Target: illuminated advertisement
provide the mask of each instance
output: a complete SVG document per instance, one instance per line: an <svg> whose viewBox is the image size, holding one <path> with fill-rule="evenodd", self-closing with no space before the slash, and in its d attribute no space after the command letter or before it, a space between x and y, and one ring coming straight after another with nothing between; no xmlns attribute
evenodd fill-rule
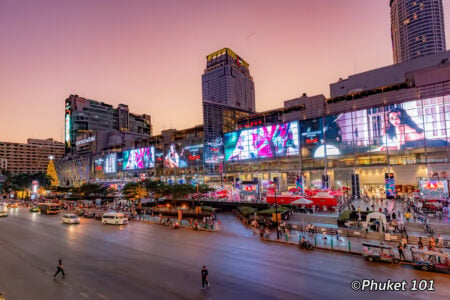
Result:
<svg viewBox="0 0 450 300"><path fill-rule="evenodd" d="M71 127L70 129L71 121L71 108L70 101L66 101L65 110L65 139L66 147L71 147L70 133Z"/></svg>
<svg viewBox="0 0 450 300"><path fill-rule="evenodd" d="M391 199L395 198L396 195L395 186L394 174L392 173L385 173L385 188L386 198Z"/></svg>
<svg viewBox="0 0 450 300"><path fill-rule="evenodd" d="M123 152L123 170L132 170L149 168L153 168L155 165L154 161L155 159L155 153L153 145L152 147L148 147L136 149L129 150Z"/></svg>
<svg viewBox="0 0 450 300"><path fill-rule="evenodd" d="M222 162L224 159L223 146L224 148L223 140L221 137L217 137L215 140L208 142L205 143L204 153L205 159L205 163L210 164L214 164Z"/></svg>
<svg viewBox="0 0 450 300"><path fill-rule="evenodd" d="M164 167L167 168L184 168L188 166L188 160L185 153L184 148L181 148L181 150L177 151L177 146L173 143L168 146L168 148L164 157Z"/></svg>
<svg viewBox="0 0 450 300"><path fill-rule="evenodd" d="M225 134L225 161L236 161L252 159L258 159L289 156L292 155L299 155L298 123L295 121L293 122L247 129L242 130Z"/></svg>
<svg viewBox="0 0 450 300"><path fill-rule="evenodd" d="M411 101L399 104L354 111L300 122L300 135L303 156L317 158L359 152L365 152L394 151L426 147L431 148L446 146L450 137L447 133L450 129L450 96Z"/></svg>
<svg viewBox="0 0 450 300"><path fill-rule="evenodd" d="M187 160L188 164L188 166L195 166L200 164L201 166L203 159L202 155L203 153L203 144L198 144L194 145L190 145L184 146L184 154Z"/></svg>
<svg viewBox="0 0 450 300"><path fill-rule="evenodd" d="M423 179L419 180L419 189L422 197L426 199L443 199L447 197L448 197L448 181L445 179Z"/></svg>
<svg viewBox="0 0 450 300"><path fill-rule="evenodd" d="M32 183L32 193L37 193L38 191L39 186L39 182L37 180L33 180Z"/></svg>
<svg viewBox="0 0 450 300"><path fill-rule="evenodd" d="M117 159L117 154L115 153L110 154L106 155L104 167L104 172L107 173L116 173Z"/></svg>

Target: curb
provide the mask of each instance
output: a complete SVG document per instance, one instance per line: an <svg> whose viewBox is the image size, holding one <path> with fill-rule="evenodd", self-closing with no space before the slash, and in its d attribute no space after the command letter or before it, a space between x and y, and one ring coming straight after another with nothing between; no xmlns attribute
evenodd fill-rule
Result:
<svg viewBox="0 0 450 300"><path fill-rule="evenodd" d="M334 252L339 252L339 253L355 255L362 256L362 253L353 251L349 251L338 249L334 249L321 247L315 246L314 249L329 251ZM282 241L266 239L262 239L262 241L264 241L281 244L285 245L289 245L298 247L298 244L296 243L287 243Z"/></svg>

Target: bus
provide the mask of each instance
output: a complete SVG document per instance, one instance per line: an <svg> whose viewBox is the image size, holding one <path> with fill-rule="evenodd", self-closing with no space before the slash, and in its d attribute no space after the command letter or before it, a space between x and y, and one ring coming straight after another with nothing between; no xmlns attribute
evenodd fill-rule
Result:
<svg viewBox="0 0 450 300"><path fill-rule="evenodd" d="M57 214L61 212L61 207L59 204L55 203L39 203L38 205L40 209L41 214Z"/></svg>

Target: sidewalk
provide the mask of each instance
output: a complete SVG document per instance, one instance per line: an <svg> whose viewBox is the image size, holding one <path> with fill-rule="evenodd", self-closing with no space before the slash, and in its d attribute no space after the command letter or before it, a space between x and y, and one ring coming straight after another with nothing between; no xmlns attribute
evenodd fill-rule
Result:
<svg viewBox="0 0 450 300"><path fill-rule="evenodd" d="M149 215L137 215L131 220L138 221L147 223L160 225L171 226L179 220L177 218L153 216ZM214 220L212 226L206 223L198 222L198 230L209 231L220 231L220 223ZM191 224L188 220L182 219L178 224L180 228L189 228L194 229L193 221Z"/></svg>
<svg viewBox="0 0 450 300"><path fill-rule="evenodd" d="M377 241L352 237L340 237L339 241L336 240L336 236L327 235L327 240L322 239L322 234L309 234L306 232L291 231L291 234L286 237L286 234L281 234L280 240L276 238L276 232L270 232L269 237L261 240L271 242L275 242L290 245L298 246L299 242L304 235L307 241L308 241L318 249L335 251L357 255L362 255L363 251L362 243L367 242L373 244L380 244L380 241ZM392 246L397 258L399 257L397 249L398 242L393 242L385 241L384 246ZM412 259L408 244L408 249L404 251L406 261L411 261ZM259 236L258 232L254 233Z"/></svg>

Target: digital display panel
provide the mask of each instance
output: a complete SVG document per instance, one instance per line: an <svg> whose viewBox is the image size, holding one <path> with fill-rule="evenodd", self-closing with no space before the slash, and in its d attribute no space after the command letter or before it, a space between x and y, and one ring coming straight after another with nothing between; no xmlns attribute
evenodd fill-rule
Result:
<svg viewBox="0 0 450 300"><path fill-rule="evenodd" d="M149 168L153 168L155 165L154 160L155 162L155 153L153 145L152 147L148 147L136 149L129 150L123 152L123 170L132 170Z"/></svg>
<svg viewBox="0 0 450 300"><path fill-rule="evenodd" d="M112 153L107 155L106 155L104 168L104 172L107 173L116 173L117 169L117 155L116 153Z"/></svg>
<svg viewBox="0 0 450 300"><path fill-rule="evenodd" d="M168 148L165 153L164 160L164 167L167 168L186 168L188 165L188 160L185 153L184 148L180 147L182 148L179 150L176 144L172 143L166 148Z"/></svg>
<svg viewBox="0 0 450 300"><path fill-rule="evenodd" d="M204 148L203 144L197 144L195 145L190 145L184 146L184 156L185 156L187 160L188 166L194 166L202 164L203 160L203 148Z"/></svg>
<svg viewBox="0 0 450 300"><path fill-rule="evenodd" d="M448 197L448 183L447 179L422 179L420 180L419 181L419 189L422 197L426 199L444 199Z"/></svg>
<svg viewBox="0 0 450 300"><path fill-rule="evenodd" d="M222 162L224 159L224 153L223 146L224 148L223 140L221 137L217 137L215 140L211 141L205 143L204 153L205 159L205 163L210 164L216 164Z"/></svg>
<svg viewBox="0 0 450 300"><path fill-rule="evenodd" d="M293 122L247 129L242 130L225 134L225 161L236 161L252 159L258 159L289 156L292 155L299 155L298 123L295 121Z"/></svg>
<svg viewBox="0 0 450 300"><path fill-rule="evenodd" d="M411 101L399 104L354 111L326 117L300 121L300 137L303 156L316 158L353 153L394 151L427 147L429 149L437 147L447 146L450 136L447 132L450 132L450 96Z"/></svg>
<svg viewBox="0 0 450 300"><path fill-rule="evenodd" d="M65 106L65 143L66 147L71 147L70 130L71 132L71 105L70 101L66 101Z"/></svg>
<svg viewBox="0 0 450 300"><path fill-rule="evenodd" d="M395 186L394 174L392 173L385 173L385 190L386 198L391 199L395 198L396 195Z"/></svg>

